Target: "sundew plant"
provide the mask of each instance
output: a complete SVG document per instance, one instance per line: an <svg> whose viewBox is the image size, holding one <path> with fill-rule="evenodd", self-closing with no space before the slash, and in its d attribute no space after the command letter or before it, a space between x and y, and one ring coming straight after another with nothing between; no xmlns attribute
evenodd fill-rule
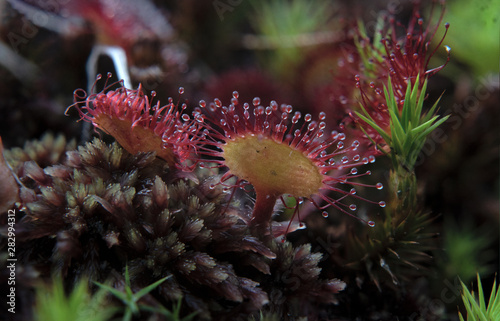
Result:
<svg viewBox="0 0 500 321"><path fill-rule="evenodd" d="M476 73L454 60L454 51L469 43L455 34L451 42L446 35L455 26L447 21L446 4L441 1L412 1L386 7L366 1L354 4L321 0L263 1L164 2L67 1L49 6L31 1L6 1L5 15L1 23L0 64L0 247L2 291L8 299L0 308L1 320L31 320L66 319L73 314L104 320L436 320L479 319L496 311L495 276L498 233L489 227L498 222L498 134L498 84L488 75L496 69L484 62ZM479 305L466 288L478 272ZM485 306L481 288L492 282L492 300ZM460 232L467 241L481 235L480 242L456 241ZM454 13L454 21L465 15Z"/></svg>

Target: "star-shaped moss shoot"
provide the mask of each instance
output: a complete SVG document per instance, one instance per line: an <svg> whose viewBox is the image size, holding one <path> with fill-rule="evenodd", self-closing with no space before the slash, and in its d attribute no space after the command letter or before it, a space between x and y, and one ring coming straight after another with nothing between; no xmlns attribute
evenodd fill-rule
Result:
<svg viewBox="0 0 500 321"><path fill-rule="evenodd" d="M345 134L334 131L330 133L323 132L326 126L324 113L320 113L318 120L313 120L309 113L303 117L297 110L294 114L291 105L279 105L273 100L268 107L262 106L259 98L254 98L252 105L245 103L241 105L238 101L239 92L234 92L230 106L223 106L219 98L207 105L204 101L200 101L200 107L195 109L193 114L194 118L206 127L202 132L205 139L205 145L198 148L198 153L220 167L228 167L228 171L221 179L221 184L227 184L229 177L237 177L236 183L230 186L235 188L250 184L254 187L256 199L250 224L256 231L268 233L272 214L276 201L286 195L297 198L294 215L298 213L298 207L302 200L308 199L320 210L332 206L343 212L348 213L356 210L356 205L343 202L348 197L362 199L353 188L344 188L349 184L353 185L372 186L350 181L351 179L370 174L370 172L358 173L357 166L374 162L374 157L364 157L355 152L360 144L357 140L347 145ZM378 183L373 186L381 190L382 184ZM380 206L385 206L385 202L379 202ZM374 225L373 221L367 224Z"/></svg>
<svg viewBox="0 0 500 321"><path fill-rule="evenodd" d="M437 21L424 21L419 12L419 3L415 3L412 15L407 26L397 22L393 16L382 16L373 37L368 36L366 28L361 23L358 27L355 43L361 63L353 78L358 91L361 110L351 113L352 118L361 125L370 139L380 146L385 146L385 139L358 117L357 112L367 113L375 122L377 126L389 133L391 129L391 115L388 107L390 103L385 100L384 89L389 86L397 102L397 108L401 113L405 104L407 88L416 86L417 90L421 91L429 78L445 67L450 58L450 47L444 46L448 56L442 65L431 68L431 59L437 53L444 41L449 26L448 22L444 24L445 31L441 36L440 40L435 39L444 14L444 7L441 7L441 12ZM434 1L428 16L433 17L435 9ZM437 45L433 46L434 41Z"/></svg>
<svg viewBox="0 0 500 321"><path fill-rule="evenodd" d="M189 115L182 113L187 106L183 103L180 108L170 97L168 105L160 106L160 102L152 106L149 98L143 93L141 85L135 90L128 89L123 86L114 90L108 90L117 83L106 86L102 92L91 94L87 96L86 92L80 89L75 91L74 96L75 103L67 109L75 107L78 111L82 119L90 122L95 126L115 138L117 142L131 154L155 151L157 156L167 161L170 166L179 166L188 158L195 144L192 133L197 131L197 123L190 119ZM179 94L183 93L185 89L179 88ZM97 80L101 79L99 75Z"/></svg>

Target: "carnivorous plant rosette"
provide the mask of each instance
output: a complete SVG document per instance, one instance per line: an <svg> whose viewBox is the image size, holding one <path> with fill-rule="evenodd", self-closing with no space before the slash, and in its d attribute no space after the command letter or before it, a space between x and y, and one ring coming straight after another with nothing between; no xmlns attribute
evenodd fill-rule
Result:
<svg viewBox="0 0 500 321"><path fill-rule="evenodd" d="M141 84L136 90L128 89L123 86L115 90L108 90L115 84L110 84L101 92L88 95L82 89L75 91L74 96L75 103L67 109L75 107L79 112L81 119L91 122L94 126L113 136L120 145L132 154L155 151L158 157L162 158L171 166L182 164L192 151L195 143L191 138L190 131L197 131L197 123L191 120L188 115L182 113L186 107L185 103L180 107L174 103L171 97L167 105L161 106L159 101L154 106L148 97L143 93ZM179 87L179 94L183 93L184 89ZM155 93L151 94L154 98Z"/></svg>
<svg viewBox="0 0 500 321"><path fill-rule="evenodd" d="M365 172L358 171L357 167L374 161L375 158L353 153L360 146L358 141L347 142L345 134L334 131L325 134L325 113L320 113L317 121L309 114L303 115L298 111L294 112L290 105L280 105L274 100L266 107L262 106L260 98L254 98L252 104L246 103L240 104L238 100L239 94L235 91L230 105L224 107L219 98L208 104L202 100L192 117L206 128L199 131L203 139L197 139L203 143L197 150L203 161L202 166L226 167L230 170L221 178L220 183L236 188L251 184L256 192L256 200L249 224L258 231L269 234L269 226L276 202L280 198L286 205L283 195L289 195L297 200L294 210L294 216L298 214L300 205L305 198L310 201L319 209L323 210L331 206L349 215L356 210L356 204L345 204L344 199L351 197L375 203L357 195L354 186L350 189L341 188L347 185L370 186L382 189L382 184L370 185L354 181L353 179L370 174L369 170ZM237 177L235 184L229 184L228 180L232 177ZM377 203L383 207L386 203L381 201ZM210 161L215 165L207 165ZM370 220L369 225L375 224ZM324 215L329 215L325 210Z"/></svg>

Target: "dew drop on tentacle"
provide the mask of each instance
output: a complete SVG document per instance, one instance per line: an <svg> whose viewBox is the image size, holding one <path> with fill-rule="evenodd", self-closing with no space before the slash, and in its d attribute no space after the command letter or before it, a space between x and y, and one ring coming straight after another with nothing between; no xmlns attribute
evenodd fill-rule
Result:
<svg viewBox="0 0 500 321"><path fill-rule="evenodd" d="M290 105L286 105L285 107L284 105L283 111L288 114L289 114L293 111L293 107Z"/></svg>
<svg viewBox="0 0 500 321"><path fill-rule="evenodd" d="M380 183L376 183L375 187L379 190L382 190L383 188L383 184L379 182Z"/></svg>
<svg viewBox="0 0 500 321"><path fill-rule="evenodd" d="M351 204L350 203L349 208L351 211L356 211L357 207L355 204Z"/></svg>
<svg viewBox="0 0 500 321"><path fill-rule="evenodd" d="M382 206L382 208L386 206L386 202L385 201L381 201L378 203L381 208Z"/></svg>
<svg viewBox="0 0 500 321"><path fill-rule="evenodd" d="M271 107L273 111L277 111L279 108L278 103L274 100L273 99L270 103L270 107Z"/></svg>
<svg viewBox="0 0 500 321"><path fill-rule="evenodd" d="M182 95L182 93L183 95L185 91L184 87L179 87L178 92L178 93Z"/></svg>
<svg viewBox="0 0 500 321"><path fill-rule="evenodd" d="M375 227L375 222L373 221L368 221L367 223L369 227Z"/></svg>
<svg viewBox="0 0 500 321"><path fill-rule="evenodd" d="M239 92L237 91L233 91L232 96L233 98L238 99L239 97Z"/></svg>
<svg viewBox="0 0 500 321"><path fill-rule="evenodd" d="M264 108L261 106L257 106L259 107L254 108L253 112L254 116L256 116L263 115L264 113Z"/></svg>
<svg viewBox="0 0 500 321"><path fill-rule="evenodd" d="M318 124L314 121L310 123L307 128L308 131L312 131L316 129L317 125Z"/></svg>
<svg viewBox="0 0 500 321"><path fill-rule="evenodd" d="M255 107L259 106L261 102L260 98L259 97L255 97L252 102Z"/></svg>
<svg viewBox="0 0 500 321"><path fill-rule="evenodd" d="M323 211L322 214L322 215L324 218L328 218L329 214L327 211Z"/></svg>

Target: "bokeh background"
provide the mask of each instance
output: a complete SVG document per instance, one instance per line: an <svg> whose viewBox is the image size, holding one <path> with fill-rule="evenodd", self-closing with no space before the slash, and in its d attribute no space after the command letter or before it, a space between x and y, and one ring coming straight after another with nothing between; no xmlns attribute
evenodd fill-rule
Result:
<svg viewBox="0 0 500 321"><path fill-rule="evenodd" d="M415 2L401 0L377 1L276 0L272 1L218 0L151 1L73 0L36 1L0 0L0 135L6 149L24 145L27 141L40 138L47 133L61 134L82 144L93 133L79 121L74 110L65 115L65 111L73 102L73 91L79 88L88 89L97 75L89 73L89 57L97 46L119 46L126 54L126 64L133 88L141 82L146 93L155 91L157 100L166 102L169 96L194 108L200 99L210 101L217 97L228 102L234 89L240 92L240 101L249 101L257 95L266 103L272 100L293 105L295 109L315 115L326 110L331 124L338 124L347 114L340 108L343 95L331 90L342 69L341 64L348 63L352 34L358 20L363 21L368 31L373 30L381 14L392 13L404 26L410 18ZM451 116L429 139L420 156L416 169L421 204L434 218L431 232L438 233L426 281L416 280L416 286L428 287L433 296L417 308L444 309L453 314L460 302L456 286L457 275L469 285L479 271L488 293L499 264L499 157L500 153L499 18L500 2L496 0L464 1L447 1L443 21L451 24L443 44L451 47L451 58L446 67L430 80L428 100L432 102L442 95L439 114ZM316 238L331 227L321 218L308 218L309 228L290 237L297 242L311 242L321 250ZM105 53L95 60L94 71L105 75L110 71L116 76L116 65ZM380 156L373 171L382 181L388 177L389 161ZM428 17L433 1L422 1L421 9L424 19L437 19L441 9L440 3L434 2L438 14ZM434 54L431 67L446 63L446 52L441 46ZM445 31L441 27L434 38L439 41ZM177 90L181 85L185 90L181 97ZM354 80L346 75L345 86Z"/></svg>

